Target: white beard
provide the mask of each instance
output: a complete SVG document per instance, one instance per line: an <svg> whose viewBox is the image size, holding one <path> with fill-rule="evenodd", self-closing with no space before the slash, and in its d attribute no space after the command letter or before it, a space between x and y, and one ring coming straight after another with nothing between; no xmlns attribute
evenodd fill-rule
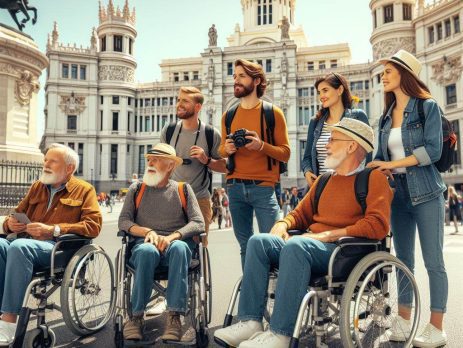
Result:
<svg viewBox="0 0 463 348"><path fill-rule="evenodd" d="M154 187L158 186L161 181L165 178L166 174L159 171L152 167L147 167L145 170L144 176L143 177L143 181L147 186ZM148 170L155 170L155 173L149 173Z"/></svg>
<svg viewBox="0 0 463 348"><path fill-rule="evenodd" d="M64 180L63 175L60 175L54 172L50 173L45 173L47 172L43 171L41 176L39 179L39 181L46 185L54 185Z"/></svg>
<svg viewBox="0 0 463 348"><path fill-rule="evenodd" d="M325 167L330 168L328 169L336 170L339 166L347 157L347 153L343 153L336 157L333 155L328 156L325 161Z"/></svg>

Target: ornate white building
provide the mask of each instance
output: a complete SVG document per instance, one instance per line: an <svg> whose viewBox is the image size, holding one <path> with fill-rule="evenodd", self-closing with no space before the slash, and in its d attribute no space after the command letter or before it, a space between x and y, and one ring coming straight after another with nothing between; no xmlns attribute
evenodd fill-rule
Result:
<svg viewBox="0 0 463 348"><path fill-rule="evenodd" d="M57 142L68 144L76 149L82 160L77 174L95 184L98 190L114 190L126 186L133 173L144 173L144 153L158 140L162 127L175 119L175 102L179 87L183 85L192 85L200 88L206 97L201 118L219 128L222 113L237 100L233 96L233 62L238 58L246 58L261 63L271 83L264 97L282 108L286 116L292 153L287 174L282 177L282 186L303 185L304 179L300 169L300 163L305 147L309 119L314 115L319 105L314 85L316 78L332 71L345 75L349 79L353 93L361 99L359 107L365 109L375 127L384 105L380 77L381 67L374 63L350 64L351 55L348 44L308 46L303 29L294 22L296 7L296 0L241 0L243 15L243 28L238 25L227 39L228 47L216 47L216 37L210 36L209 45L198 57L163 60L161 64L162 82L134 83L136 65L136 36L135 9L130 10L127 0L122 10L115 7L110 0L108 6L99 8L99 26L90 33L90 47L85 48L61 44L56 23L48 43L47 53L50 63L46 88L46 128L42 145ZM459 122L463 117L463 83L461 78L463 50L463 35L461 31L463 0L442 0L426 6L423 0L370 0L373 25L371 40L374 60L391 55L401 48L414 52L424 65L421 77L428 85L449 119L453 120L459 133L461 128ZM463 171L458 148L458 161L452 173L445 174L446 182L463 183ZM220 185L223 177L215 174L214 183Z"/></svg>

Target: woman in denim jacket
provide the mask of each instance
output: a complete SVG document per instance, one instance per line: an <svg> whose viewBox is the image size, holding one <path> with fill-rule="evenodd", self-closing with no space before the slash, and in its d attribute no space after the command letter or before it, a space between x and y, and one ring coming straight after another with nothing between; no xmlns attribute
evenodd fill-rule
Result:
<svg viewBox="0 0 463 348"><path fill-rule="evenodd" d="M352 105L352 98L347 81L342 75L335 73L330 73L323 77L316 80L315 86L320 96L322 107L314 118L310 119L305 150L301 166L309 188L318 176L324 173L328 170L324 164L326 157L326 145L330 136L330 132L324 126L338 123L344 117L348 117L357 119L369 125L367 114L362 109L351 109ZM367 155L367 163L371 161L371 154Z"/></svg>
<svg viewBox="0 0 463 348"><path fill-rule="evenodd" d="M391 186L395 186L395 193L391 208L391 227L396 255L413 273L414 269L415 234L418 229L422 253L429 278L430 289L431 317L422 334L414 339L413 345L417 347L437 347L446 344L447 338L442 326L448 293L448 283L443 256L444 211L445 203L443 195L445 187L440 174L434 165L441 155L443 138L440 109L432 97L428 88L418 77L421 67L420 62L408 52L401 50L390 58L380 62L385 65L382 79L385 95L385 113L379 121L379 147L374 161L369 166L380 170L391 179ZM399 286L399 315L391 325L390 340L400 341L407 336L405 328L409 330L412 298L411 287ZM420 121L418 110L419 99L423 99L425 118L424 126Z"/></svg>

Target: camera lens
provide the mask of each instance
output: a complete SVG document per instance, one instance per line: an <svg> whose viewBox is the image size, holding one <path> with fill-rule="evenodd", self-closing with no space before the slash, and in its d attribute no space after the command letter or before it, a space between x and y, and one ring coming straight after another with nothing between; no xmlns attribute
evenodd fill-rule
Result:
<svg viewBox="0 0 463 348"><path fill-rule="evenodd" d="M244 138L240 137L238 138L236 138L234 142L236 148L243 147L245 144Z"/></svg>

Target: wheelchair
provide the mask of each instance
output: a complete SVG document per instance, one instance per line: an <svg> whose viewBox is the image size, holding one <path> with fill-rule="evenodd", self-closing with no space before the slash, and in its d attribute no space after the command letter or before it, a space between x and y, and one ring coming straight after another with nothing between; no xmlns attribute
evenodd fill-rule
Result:
<svg viewBox="0 0 463 348"><path fill-rule="evenodd" d="M397 314L397 309L399 292L398 285L405 286L412 290L414 297L411 309L411 330L405 342L397 342L397 346L404 347L410 346L418 328L420 313L420 300L418 288L412 273L402 262L390 253L390 235L382 240L373 240L364 238L348 237L341 238L336 242L337 246L330 257L327 275L312 274L307 292L301 302L289 347L294 348L299 347L300 341L312 339L310 343L303 342L303 346L328 347L327 342L336 335L339 335L343 347L381 347L396 346L386 331L391 327L392 321ZM278 269L273 264L270 273L270 282L263 322L269 323L275 295L272 280L278 278ZM223 327L231 326L236 303L241 285L242 277L235 285L224 321ZM306 231L288 231L292 235L301 234Z"/></svg>
<svg viewBox="0 0 463 348"><path fill-rule="evenodd" d="M54 309L59 310L68 329L78 336L85 336L96 332L103 328L112 316L115 304L114 275L113 265L109 257L101 247L92 243L92 240L75 234L67 234L59 237L52 250L50 267L34 269L31 283L28 285L20 312L14 341L10 347L17 348L39 347L44 348L53 347L56 342L56 336L46 322L45 317L46 310ZM49 298L60 288L60 305L49 301ZM27 327L32 314L37 319L37 327L27 332ZM29 305L31 297L36 300L37 307L32 309Z"/></svg>
<svg viewBox="0 0 463 348"><path fill-rule="evenodd" d="M210 259L208 249L199 243L194 250L188 271L188 310L184 317L189 317L191 321L191 325L195 332L195 336L189 342L164 341L164 343L194 346L201 348L207 347L209 342L208 329L211 320L212 308L212 292ZM133 346L151 346L155 344L157 340L136 341L124 340L123 333L123 328L124 318L131 317L131 289L135 270L128 265L131 235L125 231L119 231L117 235L122 238L122 247L118 251L116 257L116 272L117 290L115 316L114 318L115 342L117 348ZM154 275L152 293L149 303L161 296L166 297L167 288L164 282L168 280L168 267L158 267Z"/></svg>

